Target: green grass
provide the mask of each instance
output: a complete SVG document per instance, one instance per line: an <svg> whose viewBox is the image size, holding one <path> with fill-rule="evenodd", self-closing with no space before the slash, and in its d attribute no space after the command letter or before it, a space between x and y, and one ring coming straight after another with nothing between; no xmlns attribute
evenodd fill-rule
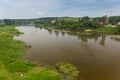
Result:
<svg viewBox="0 0 120 80"><path fill-rule="evenodd" d="M1 61L0 64L0 80L11 80L10 76L7 75L9 75L4 66Z"/></svg>
<svg viewBox="0 0 120 80"><path fill-rule="evenodd" d="M68 79L64 79L60 76L62 76L59 70L57 70L56 66L47 66L43 68L40 67L36 64L23 60L23 55L22 55L25 48L26 50L27 46L25 46L25 44L19 41L13 39L13 37L15 34L19 34L21 32L18 32L15 28L15 27L10 26L6 26L4 27L0 27L0 80L66 80ZM68 71L69 68L65 68L63 69L66 69ZM72 68L70 68L70 69L74 69ZM61 65L63 65L62 63ZM72 65L71 67L73 67Z"/></svg>
<svg viewBox="0 0 120 80"><path fill-rule="evenodd" d="M14 78L10 79L8 79L8 77L11 78L11 74L18 73L18 72L22 72L26 73L30 70L35 66L37 65L24 61L23 61L22 57L22 53L23 51L26 47L22 42L14 40L13 37L13 35L20 33L14 28L16 27L7 26L5 27L0 27L0 59L1 65L0 67L3 68L1 72L3 72L6 74L0 74L1 78L2 78L4 79L0 79L1 80L14 80Z"/></svg>
<svg viewBox="0 0 120 80"><path fill-rule="evenodd" d="M104 27L100 28L94 29L94 31L106 34L114 34L114 33L116 30L116 28L112 27Z"/></svg>
<svg viewBox="0 0 120 80"><path fill-rule="evenodd" d="M61 78L58 72L54 71L50 70L52 71L48 70L41 70L41 71L35 74L32 74L24 78L23 80L61 80Z"/></svg>
<svg viewBox="0 0 120 80"><path fill-rule="evenodd" d="M7 26L5 27L0 27L0 32L11 34L16 34L21 33L14 28L16 27Z"/></svg>

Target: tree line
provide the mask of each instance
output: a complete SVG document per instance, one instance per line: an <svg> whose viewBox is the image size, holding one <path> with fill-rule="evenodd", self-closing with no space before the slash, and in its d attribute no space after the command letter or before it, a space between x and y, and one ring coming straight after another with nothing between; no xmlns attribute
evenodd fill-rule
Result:
<svg viewBox="0 0 120 80"><path fill-rule="evenodd" d="M64 18L53 18L48 20L48 19L43 21L38 19L39 20L34 21L34 22L37 26L42 25L45 27L49 27L48 26L56 29L60 29L75 30L83 30L85 28L89 28L94 29L98 28L103 27L106 25L117 25L120 21L120 16L111 16L109 17L105 16L99 17L91 18L87 16L86 17L76 18L64 17L66 18L62 17Z"/></svg>

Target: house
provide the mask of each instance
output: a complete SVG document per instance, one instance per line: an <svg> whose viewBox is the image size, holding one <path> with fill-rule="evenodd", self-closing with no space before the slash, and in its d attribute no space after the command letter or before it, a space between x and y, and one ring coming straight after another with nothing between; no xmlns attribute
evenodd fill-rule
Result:
<svg viewBox="0 0 120 80"><path fill-rule="evenodd" d="M104 26L104 22L98 22L98 24L102 26L103 24Z"/></svg>
<svg viewBox="0 0 120 80"><path fill-rule="evenodd" d="M52 24L56 23L56 21L51 21Z"/></svg>

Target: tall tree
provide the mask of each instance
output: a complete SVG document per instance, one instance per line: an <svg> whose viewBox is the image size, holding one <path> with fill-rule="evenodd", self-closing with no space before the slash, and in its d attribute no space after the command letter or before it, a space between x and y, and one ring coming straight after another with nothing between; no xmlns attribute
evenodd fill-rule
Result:
<svg viewBox="0 0 120 80"><path fill-rule="evenodd" d="M3 21L5 25L14 25L15 23L16 22L10 19L4 19Z"/></svg>

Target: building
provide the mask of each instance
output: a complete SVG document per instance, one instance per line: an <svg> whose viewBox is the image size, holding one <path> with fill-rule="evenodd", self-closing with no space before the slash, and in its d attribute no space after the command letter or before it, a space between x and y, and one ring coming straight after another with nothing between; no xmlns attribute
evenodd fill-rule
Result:
<svg viewBox="0 0 120 80"><path fill-rule="evenodd" d="M103 24L104 26L104 22L98 22L98 24L102 26Z"/></svg>

